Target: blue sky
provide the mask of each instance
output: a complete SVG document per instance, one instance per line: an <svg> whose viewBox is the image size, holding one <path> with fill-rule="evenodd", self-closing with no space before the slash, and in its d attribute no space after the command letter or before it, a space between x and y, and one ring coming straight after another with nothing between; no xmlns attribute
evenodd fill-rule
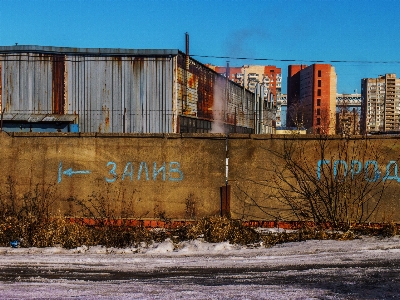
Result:
<svg viewBox="0 0 400 300"><path fill-rule="evenodd" d="M286 92L287 64L311 64L317 61L329 62L335 67L338 77L337 92L342 93L360 92L360 78L373 77L387 73L396 73L400 78L400 0L277 0L273 1L233 0L205 0L201 1L187 0L140 0L136 1L108 0L71 0L67 1L55 0L34 0L28 1L2 0L0 4L0 45L28 45L107 48L176 49L185 50L185 31L190 34L190 52L199 62L225 66L228 59L231 66L240 66L246 64L275 65L281 68L284 77L283 92ZM259 60L246 59L241 61L235 57L263 59ZM296 60L290 62L283 60Z"/></svg>

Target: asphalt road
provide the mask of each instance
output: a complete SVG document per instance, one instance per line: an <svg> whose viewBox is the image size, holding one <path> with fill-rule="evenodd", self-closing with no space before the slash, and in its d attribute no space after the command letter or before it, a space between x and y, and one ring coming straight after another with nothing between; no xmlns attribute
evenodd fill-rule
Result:
<svg viewBox="0 0 400 300"><path fill-rule="evenodd" d="M236 267L223 268L213 267L180 267L176 266L148 271L123 271L104 269L100 265L86 269L81 266L76 268L57 266L35 265L2 266L0 273L0 287L7 287L8 292L11 283L25 283L26 294L17 293L16 298L23 297L29 297L29 285L36 286L61 283L85 282L86 288L92 287L94 291L104 291L111 286L114 291L106 294L112 298L113 293L118 299L118 285L126 286L132 285L135 289L130 292L131 299L158 299L158 296L168 291L175 291L180 287L192 287L193 299L201 299L196 296L196 291L209 290L210 299L223 299L223 296L212 296L212 290L217 290L241 288L240 290L251 290L255 296L257 290L260 299L270 299L262 291L282 291L284 300L284 291L293 290L304 291L304 294L292 299L400 299L400 259L387 259L381 258L358 262L349 259L336 266L331 263L301 264L297 265ZM325 291L314 297L308 297L307 293L313 290ZM151 286L151 294L146 295L146 291L136 288L140 286ZM252 299L251 294L241 294L237 293L238 299ZM63 298L63 293L57 294L57 288L52 296ZM176 299L180 294L175 294L176 298L172 294L170 298L164 296L163 299ZM69 288L73 290L73 284Z"/></svg>

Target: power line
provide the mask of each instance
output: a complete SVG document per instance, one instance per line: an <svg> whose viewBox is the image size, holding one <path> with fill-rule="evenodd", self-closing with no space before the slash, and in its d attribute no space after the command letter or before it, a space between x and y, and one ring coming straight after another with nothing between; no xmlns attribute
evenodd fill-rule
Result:
<svg viewBox="0 0 400 300"><path fill-rule="evenodd" d="M359 60L361 61L353 60L312 60L290 59L285 59L265 58L261 58L239 57L221 56L203 55L191 54L190 56L194 57L211 58L225 59L240 60L246 60L263 61L267 61L290 62L297 62L320 63L349 63L372 64L400 64L400 61L377 61Z"/></svg>
<svg viewBox="0 0 400 300"><path fill-rule="evenodd" d="M400 64L400 61L382 61L360 60L314 60L292 59L261 58L244 57L222 56L206 55L192 54L189 56L193 57L208 58L213 58L229 60L238 60L261 61L286 62L309 63L344 63L367 64ZM9 62L30 62L51 61L52 54L45 58L39 58L39 60L37 56L31 56L35 59L33 61L29 58L9 58L8 55L17 55L19 54L0 53L0 61ZM92 54L90 55L81 55L85 57L82 59L65 58L61 61L69 61L75 63L90 62L94 61L97 62L104 61L109 62L114 60L112 55L108 56L104 56L104 55L94 58ZM167 61L171 60L171 57L142 57L133 55L129 55L125 58L122 56L118 61L132 61L136 60L147 61L158 61L163 60ZM64 53L67 57L69 54ZM22 55L25 56L30 56L28 55Z"/></svg>

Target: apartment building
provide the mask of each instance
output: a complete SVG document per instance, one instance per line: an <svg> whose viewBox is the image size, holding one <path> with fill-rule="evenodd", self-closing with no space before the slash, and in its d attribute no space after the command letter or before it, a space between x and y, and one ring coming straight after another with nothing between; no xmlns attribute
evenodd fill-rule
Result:
<svg viewBox="0 0 400 300"><path fill-rule="evenodd" d="M287 95L285 94L281 94L279 98L278 96L276 108L276 127L282 127L282 128L286 127L286 123L287 105Z"/></svg>
<svg viewBox="0 0 400 300"><path fill-rule="evenodd" d="M386 75L381 75L376 78L363 78L361 81L361 95L362 99L361 116L361 129L362 133L394 132L400 132L400 79L396 79L396 74L384 74Z"/></svg>
<svg viewBox="0 0 400 300"><path fill-rule="evenodd" d="M335 134L336 120L336 96L337 76L334 67L329 64L314 64L309 66L305 65L288 65L287 96L287 114L286 121L288 127L306 128L307 133L324 134Z"/></svg>
<svg viewBox="0 0 400 300"><path fill-rule="evenodd" d="M281 94L282 80L282 75L281 68L277 68L276 66L247 65L239 67L235 67L225 66L227 67L216 66L208 64L207 66L212 69L218 73L227 77L231 80L239 84L254 93L257 85L263 88L264 98L267 102L276 105L277 101Z"/></svg>

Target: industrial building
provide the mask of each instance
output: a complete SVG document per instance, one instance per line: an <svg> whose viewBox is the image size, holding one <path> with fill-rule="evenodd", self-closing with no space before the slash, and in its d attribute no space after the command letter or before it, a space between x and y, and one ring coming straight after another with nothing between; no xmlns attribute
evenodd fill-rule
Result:
<svg viewBox="0 0 400 300"><path fill-rule="evenodd" d="M214 70L218 73L243 86L250 91L255 92L257 84L263 88L264 98L267 102L271 102L275 106L277 101L281 97L282 77L281 67L280 69L275 66L253 65L246 65L239 67L232 67L228 64L226 67L207 64L210 68Z"/></svg>
<svg viewBox="0 0 400 300"><path fill-rule="evenodd" d="M335 134L336 112L336 96L337 76L334 67L328 64L314 64L309 66L305 65L288 65L287 96L287 116L286 121L288 127L305 128L308 133L323 134Z"/></svg>
<svg viewBox="0 0 400 300"><path fill-rule="evenodd" d="M263 114L255 94L191 58L187 52L171 49L114 49L25 46L0 46L0 92L1 126L4 131L49 132L126 133L154 133L215 132L262 133L258 129L258 123L263 123Z"/></svg>
<svg viewBox="0 0 400 300"><path fill-rule="evenodd" d="M357 93L353 93L351 94L337 94L336 99L336 133L344 135L360 135L360 127L361 105L361 94Z"/></svg>
<svg viewBox="0 0 400 300"><path fill-rule="evenodd" d="M386 75L381 75L376 78L365 78L361 79L361 95L362 99L361 116L361 129L362 133L387 133L391 132L400 133L400 79L396 78L396 74L384 74Z"/></svg>

